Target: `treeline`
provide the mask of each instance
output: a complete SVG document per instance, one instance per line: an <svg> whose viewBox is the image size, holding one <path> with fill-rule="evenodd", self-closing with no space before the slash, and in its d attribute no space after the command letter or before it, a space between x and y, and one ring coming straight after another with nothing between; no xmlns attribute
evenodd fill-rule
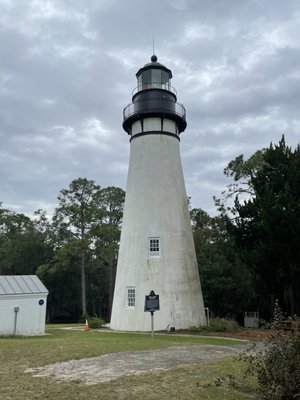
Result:
<svg viewBox="0 0 300 400"><path fill-rule="evenodd" d="M286 145L284 136L279 143L258 151L245 161L242 154L229 163L223 172L232 181L223 192L221 198L215 200L219 213L217 217L212 218L200 210L192 210L192 220L205 304L216 314L222 316L230 315L237 318L241 317L243 311L259 311L262 318L270 320L276 300L287 315L300 314L300 145L294 151Z"/></svg>
<svg viewBox="0 0 300 400"><path fill-rule="evenodd" d="M259 311L263 318L270 319L276 298L287 314L292 315L300 312L300 146L293 150L287 146L283 137L279 144L258 151L247 160L241 155L230 162L224 172L231 181L219 200L215 199L219 215L211 217L201 209L191 209L191 218L205 305L216 316L241 318L244 311ZM109 321L111 309L125 194L122 189L114 187L102 188L90 180L81 177L71 182L68 188L61 191L58 197L58 205L50 219L43 210L38 210L32 218L6 209L0 205L0 274L37 274L49 290L47 317L49 321L76 321L84 315L97 315Z"/></svg>
<svg viewBox="0 0 300 400"><path fill-rule="evenodd" d="M109 321L110 316L117 260L118 248L125 193L122 189L114 187L101 188L92 181L81 177L71 182L69 189L62 189L58 197L59 204L50 220L44 211L38 209L33 218L0 207L0 275L37 274L49 290L47 317L49 321L77 321L86 315L100 315Z"/></svg>

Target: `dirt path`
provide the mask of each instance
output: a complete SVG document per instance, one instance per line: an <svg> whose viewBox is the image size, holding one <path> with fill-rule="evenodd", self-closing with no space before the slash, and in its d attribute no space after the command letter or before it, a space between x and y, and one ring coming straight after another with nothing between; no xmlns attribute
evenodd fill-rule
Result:
<svg viewBox="0 0 300 400"><path fill-rule="evenodd" d="M125 352L111 353L96 357L51 364L44 367L27 369L25 372L31 373L36 377L52 377L57 380L61 381L80 380L90 385L113 380L123 376L135 374L141 374L146 372L169 369L177 365L192 364L207 362L221 358L230 355L238 354L245 346L236 346L192 345L190 346L176 346L163 349L134 352Z"/></svg>

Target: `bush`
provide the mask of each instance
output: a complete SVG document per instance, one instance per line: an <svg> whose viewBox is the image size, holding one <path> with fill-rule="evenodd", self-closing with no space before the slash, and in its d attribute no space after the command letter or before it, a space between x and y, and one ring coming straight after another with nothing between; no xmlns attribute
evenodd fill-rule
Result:
<svg viewBox="0 0 300 400"><path fill-rule="evenodd" d="M106 322L102 319L97 317L93 317L88 320L89 328L92 329L98 329L102 327L105 323Z"/></svg>
<svg viewBox="0 0 300 400"><path fill-rule="evenodd" d="M201 332L202 328L200 327L195 326L191 326L189 329L190 332L195 333Z"/></svg>
<svg viewBox="0 0 300 400"><path fill-rule="evenodd" d="M199 327L193 326L189 328L189 331L194 333L203 331L208 332L236 332L240 330L240 328L237 322L233 320L229 320L218 318L211 318L210 321L210 325L209 327L203 326Z"/></svg>
<svg viewBox="0 0 300 400"><path fill-rule="evenodd" d="M262 399L271 400L285 400L300 399L300 332L284 334L281 330L278 333L266 342L264 347L259 349L254 345L242 355L242 359L248 363L246 375L256 375L258 380L260 393Z"/></svg>
<svg viewBox="0 0 300 400"><path fill-rule="evenodd" d="M233 320L228 320L219 318L215 318L210 320L210 324L209 331L218 332L236 332L240 330L239 326L237 322Z"/></svg>

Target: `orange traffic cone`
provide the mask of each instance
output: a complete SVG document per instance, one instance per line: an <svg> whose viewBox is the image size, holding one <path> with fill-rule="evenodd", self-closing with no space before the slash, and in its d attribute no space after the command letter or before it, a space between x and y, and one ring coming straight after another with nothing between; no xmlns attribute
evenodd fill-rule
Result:
<svg viewBox="0 0 300 400"><path fill-rule="evenodd" d="M85 331L88 332L89 330L88 320L86 319L85 327Z"/></svg>

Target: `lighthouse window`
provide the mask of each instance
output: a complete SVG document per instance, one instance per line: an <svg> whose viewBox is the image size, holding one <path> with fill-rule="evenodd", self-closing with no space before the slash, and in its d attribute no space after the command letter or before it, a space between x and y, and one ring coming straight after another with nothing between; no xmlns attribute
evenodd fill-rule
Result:
<svg viewBox="0 0 300 400"><path fill-rule="evenodd" d="M160 255L160 238L149 238L149 256L152 257L159 257Z"/></svg>
<svg viewBox="0 0 300 400"><path fill-rule="evenodd" d="M142 75L139 75L138 80L138 88L139 86L139 89L142 84Z"/></svg>
<svg viewBox="0 0 300 400"><path fill-rule="evenodd" d="M126 290L126 302L127 308L134 308L135 306L135 287L127 287Z"/></svg>
<svg viewBox="0 0 300 400"><path fill-rule="evenodd" d="M155 69L153 70L152 71L152 82L153 84L157 84L157 87L160 87L161 85L161 70Z"/></svg>
<svg viewBox="0 0 300 400"><path fill-rule="evenodd" d="M162 72L162 83L168 83L169 79L169 74L167 72L163 71Z"/></svg>
<svg viewBox="0 0 300 400"><path fill-rule="evenodd" d="M167 72L163 71L162 72L162 78L161 76L162 88L168 90L169 90L170 86L169 78L169 74Z"/></svg>
<svg viewBox="0 0 300 400"><path fill-rule="evenodd" d="M149 84L151 81L151 70L147 70L143 72L142 75L142 80L143 84Z"/></svg>

